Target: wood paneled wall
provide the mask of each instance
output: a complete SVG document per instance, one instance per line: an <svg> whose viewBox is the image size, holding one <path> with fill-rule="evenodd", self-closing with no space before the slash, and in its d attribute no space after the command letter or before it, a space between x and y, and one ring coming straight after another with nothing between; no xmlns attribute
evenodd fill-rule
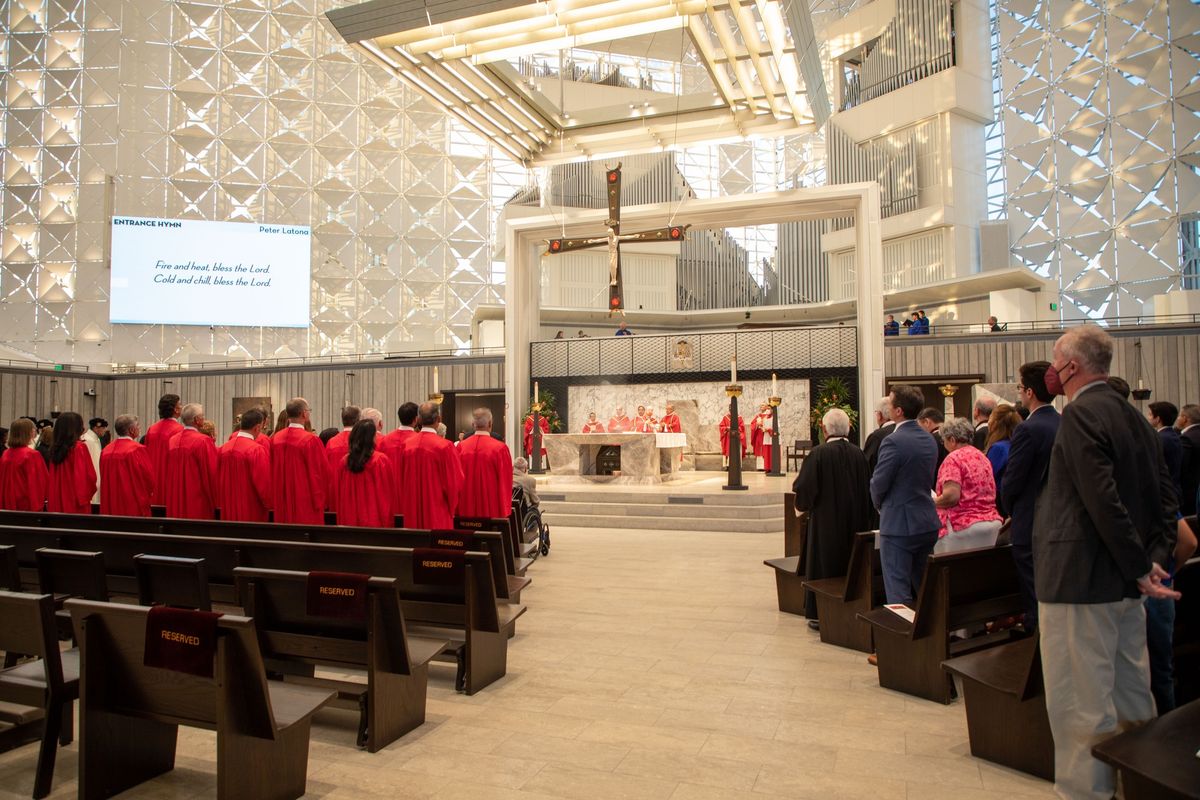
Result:
<svg viewBox="0 0 1200 800"><path fill-rule="evenodd" d="M119 413L136 413L146 424L157 419L157 400L167 391L180 395L185 402L200 402L216 425L221 438L232 432L232 403L234 397L271 397L276 415L290 398L304 396L312 407L314 428L340 426L340 410L347 401L356 405L378 407L383 413L387 430L396 426L396 408L409 399L420 403L432 391L432 368L438 366L440 389L444 392L496 390L503 388L503 358L494 357L413 363L409 361L244 371L80 376L65 373L0 371L0 424L7 426L8 421L25 414L49 417L51 380L56 380L55 393L60 411L75 410L85 417L102 416L111 421ZM95 386L97 398L84 397L83 390Z"/></svg>

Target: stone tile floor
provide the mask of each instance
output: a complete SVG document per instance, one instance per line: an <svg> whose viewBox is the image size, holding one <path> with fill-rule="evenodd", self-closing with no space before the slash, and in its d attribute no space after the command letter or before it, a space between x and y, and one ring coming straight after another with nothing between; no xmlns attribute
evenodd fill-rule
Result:
<svg viewBox="0 0 1200 800"><path fill-rule="evenodd" d="M324 798L486 798L532 800L563 798L706 800L789 798L915 800L1053 797L1049 783L970 757L962 701L943 706L880 688L864 655L821 644L801 619L777 612L772 572L760 562L782 552L779 536L554 528L552 555L531 567L532 584L523 597L529 608L510 643L508 676L471 698L453 693L451 667L435 665L430 683L427 722L422 728L373 756L354 747L355 716L343 711L321 711L312 730L307 797ZM170 800L215 796L215 733L181 728L176 770L121 796ZM0 755L0 799L31 797L36 745ZM77 796L77 744L60 750L52 798Z"/></svg>

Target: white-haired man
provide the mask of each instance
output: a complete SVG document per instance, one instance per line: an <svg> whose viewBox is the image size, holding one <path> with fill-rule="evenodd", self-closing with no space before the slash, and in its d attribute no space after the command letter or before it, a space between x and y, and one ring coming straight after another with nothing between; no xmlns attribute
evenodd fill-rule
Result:
<svg viewBox="0 0 1200 800"><path fill-rule="evenodd" d="M863 453L867 460L869 473L873 473L878 459L879 448L885 438L895 430L895 423L891 417L891 402L890 397L884 397L876 403L874 414L876 423L876 428L867 438L863 446Z"/></svg>
<svg viewBox="0 0 1200 800"><path fill-rule="evenodd" d="M213 519L217 495L217 453L213 439L199 430L205 419L203 405L190 403L182 407L180 418L184 430L169 441L167 463L167 486L162 488L165 494L166 513L168 517L191 519Z"/></svg>
<svg viewBox="0 0 1200 800"><path fill-rule="evenodd" d="M101 514L124 516L150 516L155 484L153 467L146 447L135 440L141 435L138 416L122 414L116 418L114 424L116 439L101 452L99 463L101 477L100 508Z"/></svg>
<svg viewBox="0 0 1200 800"><path fill-rule="evenodd" d="M536 479L528 474L528 461L523 457L517 457L513 462L513 481L515 485L519 485L523 490L526 500L533 506L537 506L541 503L536 491Z"/></svg>
<svg viewBox="0 0 1200 800"><path fill-rule="evenodd" d="M474 434L459 443L459 455L463 476L463 489L460 495L457 514L466 517L508 518L511 510L513 479L509 450L505 444L492 437L493 415L489 409L481 407L472 411Z"/></svg>

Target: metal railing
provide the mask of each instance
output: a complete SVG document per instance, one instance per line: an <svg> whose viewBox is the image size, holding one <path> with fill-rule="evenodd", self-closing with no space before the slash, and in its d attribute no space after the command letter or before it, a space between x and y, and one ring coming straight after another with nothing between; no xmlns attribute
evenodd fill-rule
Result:
<svg viewBox="0 0 1200 800"><path fill-rule="evenodd" d="M91 368L87 365L78 365L22 359L0 359L0 368L26 369L73 373L91 373Z"/></svg>
<svg viewBox="0 0 1200 800"><path fill-rule="evenodd" d="M902 327L898 336L884 337L889 341L899 339L912 343L931 338L962 336L1002 336L1006 334L1060 333L1074 327L1089 324L1098 324L1113 332L1128 328L1142 328L1148 326L1200 326L1200 314L1178 314L1174 315L1143 315L1116 317L1098 320L1053 320L1014 322L1000 322L1001 331L993 333L987 323L931 324L929 334L909 336L906 328Z"/></svg>
<svg viewBox="0 0 1200 800"><path fill-rule="evenodd" d="M503 357L507 352L505 347L465 348L405 351L390 353L365 353L322 356L257 359L235 359L182 364L136 365L114 365L113 374L221 371L235 369L254 369L321 366L351 364L399 362L421 360Z"/></svg>

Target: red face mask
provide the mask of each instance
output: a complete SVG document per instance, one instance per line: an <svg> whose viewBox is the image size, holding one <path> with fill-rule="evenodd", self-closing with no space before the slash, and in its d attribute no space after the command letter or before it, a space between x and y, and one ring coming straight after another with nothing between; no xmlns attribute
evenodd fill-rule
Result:
<svg viewBox="0 0 1200 800"><path fill-rule="evenodd" d="M1046 388L1053 395L1065 395L1065 389L1060 375L1061 370L1051 365L1047 370L1044 377ZM1062 369L1066 368L1065 364Z"/></svg>

